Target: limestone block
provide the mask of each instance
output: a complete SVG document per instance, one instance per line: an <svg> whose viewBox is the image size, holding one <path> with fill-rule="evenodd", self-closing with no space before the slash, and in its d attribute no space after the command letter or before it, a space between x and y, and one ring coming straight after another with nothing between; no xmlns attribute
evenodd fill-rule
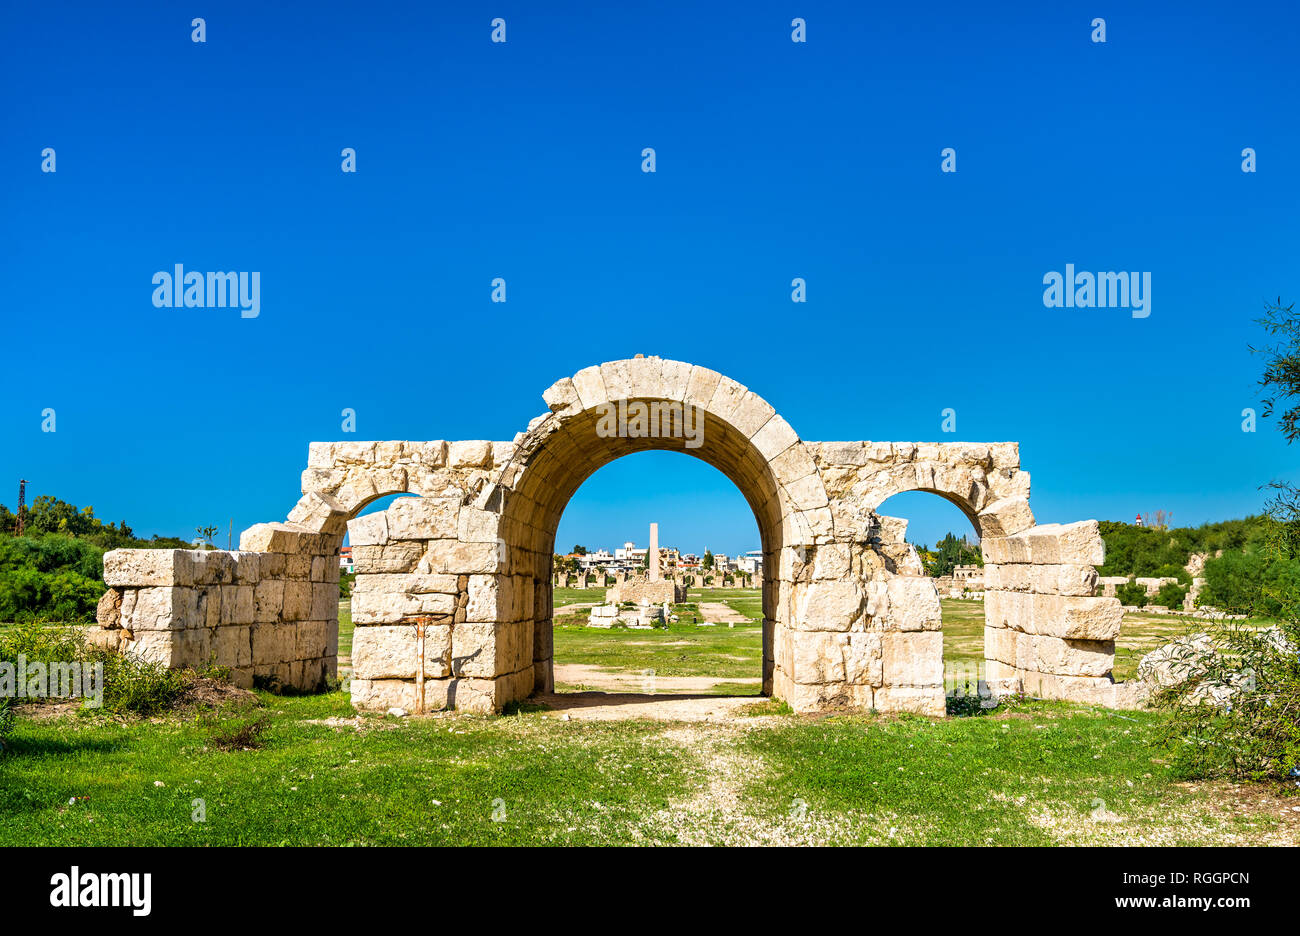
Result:
<svg viewBox="0 0 1300 936"><path fill-rule="evenodd" d="M349 686L354 707L362 711L382 713L392 708L399 708L409 713L418 712L420 702L415 681L400 679L368 679L354 677ZM426 682L426 692L430 688Z"/></svg>
<svg viewBox="0 0 1300 936"><path fill-rule="evenodd" d="M284 587L284 601L282 615L282 621L296 621L307 620L312 617L312 585L309 581L293 580L287 580Z"/></svg>
<svg viewBox="0 0 1300 936"><path fill-rule="evenodd" d="M993 626L1006 626L1027 633L1077 640L1112 640L1119 634L1124 611L1116 599L1099 597L1044 595L999 591L986 592L985 605L987 619Z"/></svg>
<svg viewBox="0 0 1300 936"><path fill-rule="evenodd" d="M984 629L983 646L986 661L997 661L1014 667L1017 659L1017 639L1021 632L1004 627L991 627L986 625Z"/></svg>
<svg viewBox="0 0 1300 936"><path fill-rule="evenodd" d="M260 580L279 579L285 578L288 555L281 553L255 553L258 557Z"/></svg>
<svg viewBox="0 0 1300 936"><path fill-rule="evenodd" d="M848 635L830 632L795 632L790 635L792 656L790 673L796 683L807 685L827 683L841 683L845 681L844 648Z"/></svg>
<svg viewBox="0 0 1300 936"><path fill-rule="evenodd" d="M1112 641L1120 632L1124 611L1117 599L1076 596L1032 595L1032 614L1029 633L1075 640Z"/></svg>
<svg viewBox="0 0 1300 936"><path fill-rule="evenodd" d="M913 631L940 630L942 625L942 614L938 593L931 579L921 576L895 575L887 581L888 606L884 621L887 629L901 631Z"/></svg>
<svg viewBox="0 0 1300 936"><path fill-rule="evenodd" d="M321 492L312 491L305 493L288 515L289 522L318 533L340 535L347 530L347 512L341 502L331 495Z"/></svg>
<svg viewBox="0 0 1300 936"><path fill-rule="evenodd" d="M282 523L261 523L244 530L240 537L240 551L269 552L292 554L313 551L309 545L319 539L312 531Z"/></svg>
<svg viewBox="0 0 1300 936"><path fill-rule="evenodd" d="M212 636L215 631L204 628L193 628L172 633L172 656L168 665L172 668L181 668L198 669L206 666L210 659L213 651Z"/></svg>
<svg viewBox="0 0 1300 936"><path fill-rule="evenodd" d="M942 631L904 632L890 631L882 634L883 680L885 687L921 687L942 686L943 676L943 658Z"/></svg>
<svg viewBox="0 0 1300 936"><path fill-rule="evenodd" d="M262 562L263 554L254 552L235 551L231 553L234 566L234 583L240 584L256 585L262 578Z"/></svg>
<svg viewBox="0 0 1300 936"><path fill-rule="evenodd" d="M992 466L997 469L1017 469L1020 465L1018 443L1012 442L1002 442L1000 443L992 443L989 448Z"/></svg>
<svg viewBox="0 0 1300 936"><path fill-rule="evenodd" d="M447 706L459 712L474 714L489 715L497 713L504 704L502 697L509 683L504 679L452 678L447 693Z"/></svg>
<svg viewBox="0 0 1300 936"><path fill-rule="evenodd" d="M543 398L550 410L563 417L573 415L582 410L582 404L578 393L571 378L563 378L543 392Z"/></svg>
<svg viewBox="0 0 1300 936"><path fill-rule="evenodd" d="M124 653L139 659L171 667L173 660L173 632L164 630L131 630L132 638L122 640L120 645Z"/></svg>
<svg viewBox="0 0 1300 936"><path fill-rule="evenodd" d="M555 689L553 670L553 661L549 658L534 660L534 681L535 691L542 693L553 693Z"/></svg>
<svg viewBox="0 0 1300 936"><path fill-rule="evenodd" d="M219 587L219 619L217 623L223 626L252 624L256 620L255 585L230 585ZM210 607L216 607L218 602L212 601Z"/></svg>
<svg viewBox="0 0 1300 936"><path fill-rule="evenodd" d="M860 585L852 580L801 583L794 586L794 622L798 630L813 631L847 631L860 622L863 614L865 595Z"/></svg>
<svg viewBox="0 0 1300 936"><path fill-rule="evenodd" d="M283 580L269 579L258 583L254 588L254 598L253 621L257 623L267 623L279 620L283 610L285 585Z"/></svg>
<svg viewBox="0 0 1300 936"><path fill-rule="evenodd" d="M403 541L381 546L353 546L353 559L356 570L359 574L378 573L405 573L414 572L433 545L414 541Z"/></svg>
<svg viewBox="0 0 1300 936"><path fill-rule="evenodd" d="M453 540L437 540L429 542L427 554L429 571L440 574L491 574L506 569L507 563L496 543L463 543Z"/></svg>
<svg viewBox="0 0 1300 936"><path fill-rule="evenodd" d="M188 625L184 617L185 601L193 596L192 588L147 587L132 590L131 598L124 601L120 620L123 628L134 632L182 629Z"/></svg>
<svg viewBox="0 0 1300 936"><path fill-rule="evenodd" d="M115 549L105 553L103 559L103 577L107 585L120 587L167 586L193 583L189 577L190 567L186 550L146 549Z"/></svg>
<svg viewBox="0 0 1300 936"><path fill-rule="evenodd" d="M448 454L448 446L446 441L439 440L420 443L417 458L418 463L424 467L438 469L446 466Z"/></svg>
<svg viewBox="0 0 1300 936"><path fill-rule="evenodd" d="M99 627L106 629L117 629L120 625L121 611L123 592L120 588L109 587L101 597L97 605L96 616L96 622Z"/></svg>
<svg viewBox="0 0 1300 936"><path fill-rule="evenodd" d="M308 459L308 467L326 469L332 467L334 463L334 443L324 442L310 442L309 446Z"/></svg>
<svg viewBox="0 0 1300 936"><path fill-rule="evenodd" d="M1113 669L1114 653L1114 641L1100 641L1064 640L1056 637L1036 635L1024 635L1032 641L1033 664L1031 668L1042 673L1064 676L1097 677L1108 677Z"/></svg>
<svg viewBox="0 0 1300 936"><path fill-rule="evenodd" d="M418 665L417 651L416 626L401 625L357 627L354 632L352 657L354 685L356 680L387 679L393 678L414 679Z"/></svg>
<svg viewBox="0 0 1300 936"><path fill-rule="evenodd" d="M874 708L881 713L909 713L934 717L943 717L946 713L946 697L942 687L904 687L887 685L874 691Z"/></svg>
<svg viewBox="0 0 1300 936"><path fill-rule="evenodd" d="M415 617L430 617L439 618L452 616L456 609L456 600L454 596L434 593L426 594L412 594L389 592L363 592L353 594L351 609L354 623L360 625L383 624L393 624Z"/></svg>
<svg viewBox="0 0 1300 936"><path fill-rule="evenodd" d="M461 509L459 498L405 497L394 500L387 510L387 536L389 541L421 540L453 538L457 535L458 515Z"/></svg>
<svg viewBox="0 0 1300 936"><path fill-rule="evenodd" d="M607 402L611 399L605 387L599 365L594 365L578 371L572 378L574 387L578 394L582 409L588 410Z"/></svg>
<svg viewBox="0 0 1300 936"><path fill-rule="evenodd" d="M217 628L213 633L213 647L218 665L240 668L252 665L251 626L228 626Z"/></svg>
<svg viewBox="0 0 1300 936"><path fill-rule="evenodd" d="M629 369L630 361L622 360L602 363L599 368L602 381L611 401L630 400L635 398L639 395L633 383Z"/></svg>
<svg viewBox="0 0 1300 936"><path fill-rule="evenodd" d="M851 569L849 544L841 543L830 543L809 548L813 562L812 575L814 580L835 581L848 577Z"/></svg>
<svg viewBox="0 0 1300 936"><path fill-rule="evenodd" d="M492 442L485 440L474 440L470 441L453 441L448 444L448 465L453 468L492 468Z"/></svg>
<svg viewBox="0 0 1300 936"><path fill-rule="evenodd" d="M399 593L415 595L437 593L455 595L458 590L457 576L448 574L396 573L386 573L380 574L365 573L357 575L353 588L353 594L362 593Z"/></svg>
<svg viewBox="0 0 1300 936"><path fill-rule="evenodd" d="M849 633L847 637L847 643L843 648L845 677L847 683L854 685L868 685L876 687L883 685L883 635L879 633Z"/></svg>
<svg viewBox="0 0 1300 936"><path fill-rule="evenodd" d="M355 552L358 546L381 546L389 543L389 511L379 511L367 515L356 517L347 522L348 539ZM399 498L392 506L403 500L412 500L418 502L424 500L417 498Z"/></svg>
<svg viewBox="0 0 1300 936"><path fill-rule="evenodd" d="M690 380L693 365L685 362L664 359L661 363L661 376L663 391L663 398L674 401L683 401L686 395Z"/></svg>
<svg viewBox="0 0 1300 936"><path fill-rule="evenodd" d="M463 543L497 543L500 535L499 529L501 517L498 513L488 510L484 510L466 505L460 508L455 535Z"/></svg>
<svg viewBox="0 0 1300 936"><path fill-rule="evenodd" d="M337 616L339 604L339 586L335 583L312 583L311 588L311 605L308 617L313 620L327 620Z"/></svg>
<svg viewBox="0 0 1300 936"><path fill-rule="evenodd" d="M708 408L721 379L720 374L707 368L693 366L691 372L683 402L687 404Z"/></svg>
<svg viewBox="0 0 1300 936"><path fill-rule="evenodd" d="M297 625L293 623L253 624L250 629L252 654L252 663L255 668L290 661L296 658L297 642Z"/></svg>
<svg viewBox="0 0 1300 936"><path fill-rule="evenodd" d="M1034 519L1027 498L1006 498L996 501L983 509L978 516L978 524L981 536L1004 537L1023 532L1034 526Z"/></svg>
<svg viewBox="0 0 1300 936"><path fill-rule="evenodd" d="M747 438L752 438L771 419L776 415L774 408L759 396L751 391L747 391L734 408L723 417Z"/></svg>
<svg viewBox="0 0 1300 936"><path fill-rule="evenodd" d="M335 442L333 448L334 465L365 465L374 463L377 443L372 441L368 442L359 441Z"/></svg>
<svg viewBox="0 0 1300 936"><path fill-rule="evenodd" d="M1113 704L1116 696L1115 685L1112 680L1106 677L1064 676L1021 670L1020 675L1026 693L1035 697L1052 700L1060 700L1107 706Z"/></svg>

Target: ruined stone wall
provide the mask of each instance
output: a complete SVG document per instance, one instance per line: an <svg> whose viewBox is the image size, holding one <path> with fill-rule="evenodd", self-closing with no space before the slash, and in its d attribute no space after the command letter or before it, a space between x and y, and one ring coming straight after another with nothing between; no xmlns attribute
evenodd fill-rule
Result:
<svg viewBox="0 0 1300 936"><path fill-rule="evenodd" d="M104 576L108 589L99 605L97 643L173 667L202 669L212 664L231 668L235 685L317 691L337 676L338 545L334 538L264 523L242 534L240 551L123 549L105 553Z"/></svg>
<svg viewBox="0 0 1300 936"><path fill-rule="evenodd" d="M552 583L555 532L569 498L592 472L620 456L651 449L682 449L681 439L602 432L600 409L619 402L668 402L700 411L701 447L687 451L728 475L754 510L763 549L763 689L802 711L865 709L944 713L941 617L937 591L903 536L906 525L876 511L890 495L909 490L932 491L960 507L981 535L984 548L989 682L993 689L1118 704L1109 676L1119 616L1116 600L1090 597L1103 547L1095 523L1036 526L1028 504L1029 484L1014 443L803 442L772 406L747 388L707 368L651 357L601 364L559 381L543 394L549 409L510 441L311 443L300 499L285 523L257 525L244 533L238 553L211 553L200 570L180 551L120 550L106 558L107 597L103 623L125 649L147 651L170 665L196 665L212 655L245 682L262 675L298 689L316 687L335 671L338 547L349 532L357 577L353 598L353 701L360 709L493 711L534 691L553 690ZM354 519L368 503L390 494L408 494L380 512Z"/></svg>

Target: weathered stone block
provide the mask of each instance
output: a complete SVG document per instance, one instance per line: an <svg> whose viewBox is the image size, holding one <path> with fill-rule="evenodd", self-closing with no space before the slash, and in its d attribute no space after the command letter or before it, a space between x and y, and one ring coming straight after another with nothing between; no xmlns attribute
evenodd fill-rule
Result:
<svg viewBox="0 0 1300 936"><path fill-rule="evenodd" d="M888 688L942 686L943 676L943 648L941 631L902 632L890 631L882 634L883 676L884 686Z"/></svg>

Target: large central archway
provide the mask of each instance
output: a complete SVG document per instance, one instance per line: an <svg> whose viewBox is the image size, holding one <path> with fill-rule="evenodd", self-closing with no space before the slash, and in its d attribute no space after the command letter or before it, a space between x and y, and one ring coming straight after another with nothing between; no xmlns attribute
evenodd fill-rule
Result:
<svg viewBox="0 0 1300 936"><path fill-rule="evenodd" d="M563 510L583 482L599 468L626 455L649 450L676 450L703 460L727 476L745 497L757 521L767 574L763 587L763 694L771 695L777 662L773 636L789 622L790 578L781 578L782 550L813 547L817 524L829 530L828 502L814 463L792 429L770 404L743 386L706 368L655 358L639 358L589 368L552 386L544 395L553 411L533 424L518 444L514 460L504 468L500 480L504 487L501 529L514 573L530 578L533 589L533 678L536 691L554 691L551 582L555 537Z"/></svg>

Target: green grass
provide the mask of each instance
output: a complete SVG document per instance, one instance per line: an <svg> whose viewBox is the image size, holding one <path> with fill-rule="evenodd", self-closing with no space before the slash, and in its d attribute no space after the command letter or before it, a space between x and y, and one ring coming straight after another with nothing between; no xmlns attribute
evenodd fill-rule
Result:
<svg viewBox="0 0 1300 936"><path fill-rule="evenodd" d="M553 606L557 609L564 605L579 603L603 603L607 589L603 587L591 587L583 589L555 587L553 591Z"/></svg>
<svg viewBox="0 0 1300 936"><path fill-rule="evenodd" d="M350 660L352 650L354 626L352 622L350 610L350 599L344 599L339 602L338 622L339 629L338 653L341 659L345 657Z"/></svg>
<svg viewBox="0 0 1300 936"><path fill-rule="evenodd" d="M659 676L706 676L720 679L761 678L762 644L761 626L748 625L701 627L691 624L680 623L649 630L591 628L581 624L557 624L554 628L554 657L557 662L593 665L615 672L641 672L651 668ZM741 694L753 694L757 688L747 685Z"/></svg>
<svg viewBox="0 0 1300 936"><path fill-rule="evenodd" d="M745 733L746 754L768 768L746 784L759 814L780 823L800 801L821 842L913 845L1042 845L1062 842L1189 845L1254 839L1280 827L1275 816L1257 812L1234 813L1207 802L1206 789L1176 784L1160 741L1161 716L1147 713L1123 715L1059 703L1031 703L1011 715L941 720L905 716L889 719L854 716L808 721L788 720L775 730Z"/></svg>
<svg viewBox="0 0 1300 936"><path fill-rule="evenodd" d="M0 761L0 845L215 845L741 843L1028 844L1060 842L1237 843L1284 835L1278 809L1236 810L1245 793L1258 797L1263 789L1176 784L1158 743L1160 715L1121 715L1061 704L1031 703L1008 715L939 721L910 717L861 716L820 718L787 715L777 703L756 702L752 715L732 724L564 721L537 711L491 719L457 715L404 719L370 716L356 721L344 693L292 699L261 695L269 725L258 750L218 750L214 725L197 719L114 720L71 716L49 721L20 720ZM201 798L207 821L192 820ZM1095 820L1099 803L1114 820Z"/></svg>
<svg viewBox="0 0 1300 936"><path fill-rule="evenodd" d="M119 723L68 718L55 722L20 720L0 761L0 844L101 845L378 844L587 844L626 841L639 816L662 805L680 785L681 750L651 742L662 726L643 724L584 724L580 731L554 719L526 716L497 718L367 719L363 731L309 721L353 714L346 694L301 698L263 697L271 720L263 749L222 751L209 744L213 730L194 721ZM207 822L192 821L195 799L203 799ZM505 821L491 820L496 808L504 808Z"/></svg>

